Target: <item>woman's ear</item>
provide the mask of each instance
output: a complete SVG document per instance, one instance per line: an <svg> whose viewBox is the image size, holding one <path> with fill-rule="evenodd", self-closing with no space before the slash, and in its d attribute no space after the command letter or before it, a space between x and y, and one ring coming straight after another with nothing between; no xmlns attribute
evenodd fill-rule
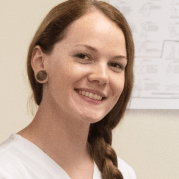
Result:
<svg viewBox="0 0 179 179"><path fill-rule="evenodd" d="M44 83L48 81L47 77L48 76L46 70L44 63L45 63L45 56L46 54L42 52L42 50L40 46L38 45L36 46L35 46L32 52L31 65L34 72L35 77L38 82L40 83ZM46 77L47 78L42 78L42 79L41 81L39 77L38 79L38 77L43 75L39 75L40 74L46 74L44 75L43 76L47 76Z"/></svg>
<svg viewBox="0 0 179 179"><path fill-rule="evenodd" d="M46 70L44 68L44 53L42 51L40 46L35 46L32 52L31 65L34 71L34 73L42 70Z"/></svg>

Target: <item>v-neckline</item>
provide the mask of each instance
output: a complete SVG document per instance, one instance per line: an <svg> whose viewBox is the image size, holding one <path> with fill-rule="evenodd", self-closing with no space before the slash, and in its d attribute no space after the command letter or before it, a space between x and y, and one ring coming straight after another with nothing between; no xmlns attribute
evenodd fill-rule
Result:
<svg viewBox="0 0 179 179"><path fill-rule="evenodd" d="M34 155L35 152L35 157L38 161L40 160L44 168L45 168L53 173L54 173L59 176L62 176L63 179L71 179L70 177L64 169L59 165L49 156L46 153L33 143L25 138L18 134L12 134L10 138L16 139L18 140L18 144L20 144L20 146L24 146L22 147L26 149L22 151L25 152L27 149L28 156L30 152L30 154ZM94 163L93 178L91 179L101 179L101 174L95 162ZM33 150L33 154L32 152Z"/></svg>

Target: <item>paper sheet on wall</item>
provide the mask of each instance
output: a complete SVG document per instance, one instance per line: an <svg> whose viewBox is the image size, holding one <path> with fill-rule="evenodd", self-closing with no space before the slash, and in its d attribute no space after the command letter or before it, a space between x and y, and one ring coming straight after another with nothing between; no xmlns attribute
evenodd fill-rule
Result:
<svg viewBox="0 0 179 179"><path fill-rule="evenodd" d="M109 0L109 3L121 11L124 15L128 21L131 27L133 34L135 45L135 64L134 68L135 80L134 90L131 103L130 108L137 109L179 109L179 0L134 0L136 1L128 0Z"/></svg>

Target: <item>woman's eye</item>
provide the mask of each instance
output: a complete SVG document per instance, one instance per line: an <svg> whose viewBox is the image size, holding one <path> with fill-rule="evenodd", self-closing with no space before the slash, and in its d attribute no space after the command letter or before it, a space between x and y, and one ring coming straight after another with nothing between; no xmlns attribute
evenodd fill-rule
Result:
<svg viewBox="0 0 179 179"><path fill-rule="evenodd" d="M120 72L126 68L122 65L122 64L114 62L111 62L110 65L115 72Z"/></svg>
<svg viewBox="0 0 179 179"><path fill-rule="evenodd" d="M88 54L78 53L80 54L76 54L75 56L82 59L89 59L89 55Z"/></svg>
<svg viewBox="0 0 179 179"><path fill-rule="evenodd" d="M77 57L80 61L82 63L86 63L90 61L91 59L90 55L83 53L79 53L74 56Z"/></svg>

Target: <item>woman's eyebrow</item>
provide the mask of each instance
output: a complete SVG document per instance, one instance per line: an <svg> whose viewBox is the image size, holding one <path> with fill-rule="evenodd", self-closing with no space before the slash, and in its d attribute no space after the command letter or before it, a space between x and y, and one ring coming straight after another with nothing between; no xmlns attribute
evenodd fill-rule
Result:
<svg viewBox="0 0 179 179"><path fill-rule="evenodd" d="M122 55L117 55L119 56L114 56L113 59L120 59L118 60L123 59L127 60L127 57Z"/></svg>
<svg viewBox="0 0 179 179"><path fill-rule="evenodd" d="M83 46L90 50L97 52L98 50L95 48L91 46L84 44L78 44L74 47L79 46Z"/></svg>
<svg viewBox="0 0 179 179"><path fill-rule="evenodd" d="M76 46L75 44L75 48L77 46L81 46L85 47L90 50L97 52L99 51L96 49L96 48L89 45L83 44L77 44ZM127 57L123 55L116 55L118 56L114 56L113 59L126 59L127 61Z"/></svg>

